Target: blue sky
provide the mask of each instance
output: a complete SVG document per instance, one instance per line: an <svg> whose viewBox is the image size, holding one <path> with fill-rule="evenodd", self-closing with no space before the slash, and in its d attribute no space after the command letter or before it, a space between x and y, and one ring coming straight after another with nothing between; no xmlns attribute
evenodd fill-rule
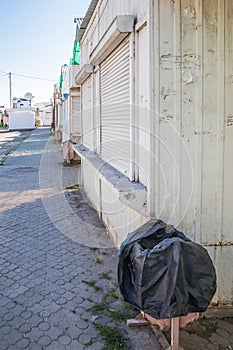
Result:
<svg viewBox="0 0 233 350"><path fill-rule="evenodd" d="M72 54L76 26L74 23L74 17L79 16L84 16L91 0L0 0L0 105L9 105L9 81L8 76L1 72L10 72L18 74L55 80L53 81L47 81L22 77L12 74L12 97L23 97L26 92L32 92L35 97L35 102L46 101L53 95L53 85L59 78L61 64L68 64Z"/></svg>

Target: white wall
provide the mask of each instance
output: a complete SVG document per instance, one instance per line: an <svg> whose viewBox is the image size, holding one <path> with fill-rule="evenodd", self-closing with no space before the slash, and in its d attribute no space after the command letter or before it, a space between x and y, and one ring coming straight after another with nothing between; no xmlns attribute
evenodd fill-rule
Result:
<svg viewBox="0 0 233 350"><path fill-rule="evenodd" d="M83 159L82 162L82 171L85 190L90 200L104 222L116 246L118 249L129 232L131 232L146 222L148 218L138 213L120 201L117 191L114 191L110 183L105 179L101 175L96 168L92 166L90 162Z"/></svg>
<svg viewBox="0 0 233 350"><path fill-rule="evenodd" d="M153 14L154 22L151 29L156 33L150 40L150 51L157 53L150 61L155 111L154 124L155 136L154 145L155 155L153 163L154 169L150 178L150 182L155 184L154 196L151 200L151 205L154 209L155 215L179 227L184 233L194 240L200 242L209 249L218 273L218 290L216 298L222 301L232 302L233 278L233 273L229 263L233 256L231 228L233 224L232 209L233 188L231 184L231 176L233 169L233 164L231 160L231 150L233 146L233 127L229 121L233 114L232 45L233 21L233 2L221 0L200 1L188 0L182 1L178 0L174 1L164 0L155 3Z"/></svg>

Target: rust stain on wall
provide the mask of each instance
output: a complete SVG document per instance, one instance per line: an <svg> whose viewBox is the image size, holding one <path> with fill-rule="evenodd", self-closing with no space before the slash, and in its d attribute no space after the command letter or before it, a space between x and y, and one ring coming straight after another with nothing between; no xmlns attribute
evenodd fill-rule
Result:
<svg viewBox="0 0 233 350"><path fill-rule="evenodd" d="M204 243L203 245L207 247L220 247L229 246L233 246L233 242L223 242L225 243L221 242L217 242L219 243Z"/></svg>

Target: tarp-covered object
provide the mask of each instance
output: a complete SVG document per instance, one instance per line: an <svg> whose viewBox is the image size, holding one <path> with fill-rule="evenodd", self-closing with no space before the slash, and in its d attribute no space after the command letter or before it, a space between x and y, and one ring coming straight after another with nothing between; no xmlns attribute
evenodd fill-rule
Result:
<svg viewBox="0 0 233 350"><path fill-rule="evenodd" d="M214 267L206 249L186 237L183 233L178 231L172 226L166 225L162 220L151 220L132 233L128 235L127 239L122 243L117 257L118 273L118 281L121 292L126 302L127 302L157 319L173 318L186 315L190 312L204 312L207 308L216 290L216 276Z"/></svg>

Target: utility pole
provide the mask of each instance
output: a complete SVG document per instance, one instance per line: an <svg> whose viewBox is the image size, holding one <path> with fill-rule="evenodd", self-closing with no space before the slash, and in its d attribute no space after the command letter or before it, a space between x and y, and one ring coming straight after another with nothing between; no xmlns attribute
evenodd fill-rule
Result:
<svg viewBox="0 0 233 350"><path fill-rule="evenodd" d="M10 105L10 110L12 107L12 74L13 73L9 72L9 91Z"/></svg>

